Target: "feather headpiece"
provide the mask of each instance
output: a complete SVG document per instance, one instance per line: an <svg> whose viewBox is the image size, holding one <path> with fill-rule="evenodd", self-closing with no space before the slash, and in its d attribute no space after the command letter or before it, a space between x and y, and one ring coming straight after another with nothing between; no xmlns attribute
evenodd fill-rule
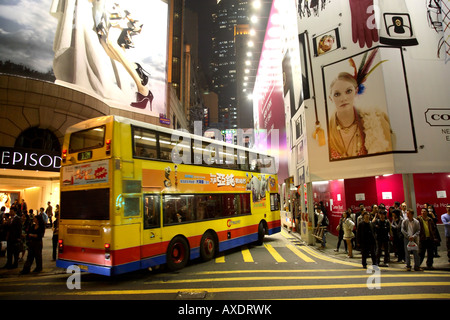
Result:
<svg viewBox="0 0 450 320"><path fill-rule="evenodd" d="M353 77L354 77L357 83L358 89L358 94L362 94L366 88L363 84L367 79L368 77L379 65L388 60L383 60L379 62L372 68L370 68L374 61L375 57L378 52L378 47L370 52L369 56L367 59L368 51L363 56L358 70L354 61L351 57L349 60L350 65L354 68L354 73Z"/></svg>

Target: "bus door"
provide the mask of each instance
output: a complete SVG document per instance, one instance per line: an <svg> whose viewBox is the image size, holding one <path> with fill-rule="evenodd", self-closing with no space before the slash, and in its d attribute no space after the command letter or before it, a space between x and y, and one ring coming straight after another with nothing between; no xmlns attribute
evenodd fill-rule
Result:
<svg viewBox="0 0 450 320"><path fill-rule="evenodd" d="M143 199L144 203L143 210L144 211L143 218L143 230L142 235L141 258L142 265L145 267L150 267L163 264L165 263L165 252L161 243L162 238L161 225L161 195L158 193L153 193L151 194L144 194Z"/></svg>

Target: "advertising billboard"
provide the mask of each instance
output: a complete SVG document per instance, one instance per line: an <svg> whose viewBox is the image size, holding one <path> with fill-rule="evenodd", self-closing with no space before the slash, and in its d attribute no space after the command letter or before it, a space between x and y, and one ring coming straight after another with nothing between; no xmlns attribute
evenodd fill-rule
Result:
<svg viewBox="0 0 450 320"><path fill-rule="evenodd" d="M116 108L156 116L166 112L166 106L168 7L167 1L161 0L135 1L87 0L78 1L72 0L21 0L0 4L0 72L16 74L53 81L58 84L89 94Z"/></svg>
<svg viewBox="0 0 450 320"><path fill-rule="evenodd" d="M288 153L286 139L285 112L283 87L282 54L281 49L282 43L280 35L280 30L282 25L276 0L274 1L272 7L268 23L257 74L253 95L254 125L256 133L255 144L258 149L265 150L276 159L278 167L278 175L280 182L289 176L288 169Z"/></svg>

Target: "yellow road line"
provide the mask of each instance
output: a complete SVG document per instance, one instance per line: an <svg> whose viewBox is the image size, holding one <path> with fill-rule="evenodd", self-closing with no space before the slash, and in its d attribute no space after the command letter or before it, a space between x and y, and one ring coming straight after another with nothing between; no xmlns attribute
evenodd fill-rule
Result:
<svg viewBox="0 0 450 320"><path fill-rule="evenodd" d="M348 261L345 261L337 259L332 258L318 252L313 249L306 246L298 247L301 249L299 250L303 250L306 252L319 259L330 262L346 265L352 266L361 267L361 265L362 264Z"/></svg>
<svg viewBox="0 0 450 320"><path fill-rule="evenodd" d="M299 257L306 262L316 262L308 256L306 255L294 246L294 245L289 244L285 246L288 248L295 254Z"/></svg>
<svg viewBox="0 0 450 320"><path fill-rule="evenodd" d="M225 263L225 257L223 254L218 256L215 258L215 263Z"/></svg>
<svg viewBox="0 0 450 320"><path fill-rule="evenodd" d="M281 299L284 300L347 300L345 301L354 300L406 300L417 299L421 300L428 299L450 299L450 294L445 293L429 294L419 293L421 294L403 294L381 295L371 295L351 296L333 297L335 296L329 297L315 297L287 299Z"/></svg>
<svg viewBox="0 0 450 320"><path fill-rule="evenodd" d="M253 258L248 248L249 247L243 247L241 250L243 256L244 262L254 262Z"/></svg>
<svg viewBox="0 0 450 320"><path fill-rule="evenodd" d="M277 286L247 287L200 288L185 288L163 289L126 290L109 290L89 291L73 290L69 292L58 292L57 295L83 295L87 296L104 295L138 295L161 294L170 294L177 293L181 291L192 292L205 292L212 293L235 292L254 292L289 291L323 290L344 289L350 289L367 288L367 284L360 284L336 284L314 285ZM397 282L395 283L384 283L380 284L381 288L396 287L413 287L426 286L430 287L441 286L450 286L450 282ZM27 292L27 294L56 295L56 293L51 292L47 293L43 292ZM5 295L18 294L13 292L0 292L0 295Z"/></svg>
<svg viewBox="0 0 450 320"><path fill-rule="evenodd" d="M231 270L211 271L207 271L195 273L190 273L192 276L192 274L199 275L216 274L237 273L303 273L314 272L312 273L321 272L363 272L365 273L366 271L362 269L356 269L352 268L354 269L305 269L283 270L276 270L272 269L260 270Z"/></svg>
<svg viewBox="0 0 450 320"><path fill-rule="evenodd" d="M365 274L361 275L344 275L336 276L338 275L324 276L267 276L239 277L232 277L214 278L194 279L172 280L164 280L158 281L144 282L144 284L162 284L189 283L212 282L246 281L253 281L286 280L319 280L342 279L351 279L368 278L371 274ZM379 279L394 278L406 278L411 277L415 278L422 277L446 277L450 279L449 274L441 274L437 275L431 274L420 274L420 275L409 273L405 273L401 274L382 274Z"/></svg>
<svg viewBox="0 0 450 320"><path fill-rule="evenodd" d="M272 246L268 244L264 244L265 249L266 248L276 261L282 263L287 262Z"/></svg>

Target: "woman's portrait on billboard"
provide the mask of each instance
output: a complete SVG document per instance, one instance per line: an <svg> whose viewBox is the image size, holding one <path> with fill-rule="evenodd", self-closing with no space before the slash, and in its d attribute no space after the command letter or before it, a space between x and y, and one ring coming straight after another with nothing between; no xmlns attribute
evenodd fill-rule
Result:
<svg viewBox="0 0 450 320"><path fill-rule="evenodd" d="M358 69L353 58L347 60L353 69L353 73L342 71L332 78L327 91L328 136L330 160L337 160L390 152L393 150L392 131L386 107L382 99L377 100L369 99L362 101L361 97L372 90L371 95L383 95L384 86L377 81L368 81L374 74L381 71L380 65L384 62L377 59L378 48L366 53L361 58ZM368 105L366 104L379 102L379 105Z"/></svg>

